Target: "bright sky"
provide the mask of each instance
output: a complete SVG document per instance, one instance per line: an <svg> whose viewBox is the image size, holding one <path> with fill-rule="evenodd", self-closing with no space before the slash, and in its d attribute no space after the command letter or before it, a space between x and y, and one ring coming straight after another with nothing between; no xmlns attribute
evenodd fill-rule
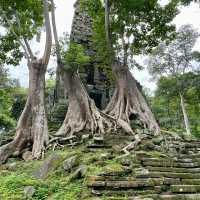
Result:
<svg viewBox="0 0 200 200"><path fill-rule="evenodd" d="M57 27L59 36L62 36L63 32L67 32L70 33L74 10L73 5L75 2L75 0L55 0L56 7L56 15ZM183 7L180 14L175 18L173 23L175 23L178 29L181 25L186 24L191 24L200 31L200 8L199 4L192 3L191 5L187 7ZM18 67L12 68L14 67L10 67L9 66L10 70L11 77L19 79L22 86L27 87L28 85L28 73L25 60L23 60ZM137 70L134 70L133 73L136 79L143 85L148 88L152 90L154 90L156 86L154 82L150 80L151 78L148 73L147 71L142 71L138 72ZM41 49L42 50L44 45L42 45L38 43L33 42L32 41L31 46L35 52L39 55L43 54L42 53ZM52 57L49 67L53 67L56 66L54 59ZM195 49L200 51L200 39L199 39L195 47ZM164 5L168 0L161 0L161 1ZM141 56L139 59L141 63L143 62L143 58ZM42 37L41 41L44 41L44 37Z"/></svg>

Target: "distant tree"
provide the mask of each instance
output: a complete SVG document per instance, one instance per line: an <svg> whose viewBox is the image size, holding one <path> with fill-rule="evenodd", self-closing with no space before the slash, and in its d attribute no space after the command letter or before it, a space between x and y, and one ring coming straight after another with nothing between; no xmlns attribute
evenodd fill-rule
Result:
<svg viewBox="0 0 200 200"><path fill-rule="evenodd" d="M16 121L18 118L15 118L13 114L13 106L15 105L16 101L15 95L17 92L19 86L18 81L17 79L11 79L8 74L8 70L2 65L0 67L0 132L4 132L8 131L13 128L16 124ZM24 104L23 104L19 114L18 117L21 113L22 109L23 111ZM16 109L20 109L18 105Z"/></svg>
<svg viewBox="0 0 200 200"><path fill-rule="evenodd" d="M9 81L8 80L8 75L7 70L2 66L4 65L0 65L0 88L5 88Z"/></svg>
<svg viewBox="0 0 200 200"><path fill-rule="evenodd" d="M198 0L178 0L184 5L188 5L192 2L199 3L200 1Z"/></svg>
<svg viewBox="0 0 200 200"><path fill-rule="evenodd" d="M151 98L150 96L151 104L152 108L159 121L160 125L164 128L173 130L173 129L177 130L178 129L183 130L185 125L182 122L183 114L180 105L180 98L179 94L180 88L180 80L184 85L184 97L187 103L187 111L190 117L190 126L193 134L199 135L200 127L200 109L199 105L200 99L200 90L198 89L200 86L200 77L199 73L188 72L184 74L177 77L172 76L162 77L159 79L155 93Z"/></svg>
<svg viewBox="0 0 200 200"><path fill-rule="evenodd" d="M186 110L185 102L184 98L185 92L185 88L187 88L187 81L180 79L180 75L184 75L187 72L195 70L197 63L194 63L195 58L192 50L194 46L199 35L197 31L190 25L183 25L177 33L175 40L169 43L162 43L154 50L152 54L149 58L147 63L149 71L154 77L168 76L176 78L177 83L171 89L172 92L174 89L178 92L181 102L181 106L184 118L184 122L187 134L190 135L190 129L188 116Z"/></svg>

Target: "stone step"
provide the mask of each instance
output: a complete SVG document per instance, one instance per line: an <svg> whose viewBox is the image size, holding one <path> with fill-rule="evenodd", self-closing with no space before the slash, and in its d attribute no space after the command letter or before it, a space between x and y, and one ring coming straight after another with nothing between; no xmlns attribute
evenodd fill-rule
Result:
<svg viewBox="0 0 200 200"><path fill-rule="evenodd" d="M150 171L155 172L169 172L184 173L200 173L200 168L184 168L168 167L154 167L149 166L145 167Z"/></svg>
<svg viewBox="0 0 200 200"><path fill-rule="evenodd" d="M200 158L200 153L196 154L180 154L179 153L178 158L184 158L182 159L187 158L185 159L189 158L193 159L196 158Z"/></svg>
<svg viewBox="0 0 200 200"><path fill-rule="evenodd" d="M172 194L156 195L158 194L146 195L133 197L129 197L128 200L200 200L200 194L198 193L194 194ZM120 199L113 197L113 200L120 200ZM109 198L109 200L112 200L112 198Z"/></svg>
<svg viewBox="0 0 200 200"><path fill-rule="evenodd" d="M168 147L172 148L170 147L175 148L182 148L191 149L189 148L195 149L199 149L200 147L200 143L190 143L192 144L188 143L177 144L171 143L173 144L169 144Z"/></svg>
<svg viewBox="0 0 200 200"><path fill-rule="evenodd" d="M104 176L117 177L122 177L127 176L132 173L132 169L130 168L125 168L125 167L121 170L117 171L103 172L97 174L97 176L101 176L106 177Z"/></svg>
<svg viewBox="0 0 200 200"><path fill-rule="evenodd" d="M200 148L200 142L194 142L190 143L184 143L184 147L189 148Z"/></svg>
<svg viewBox="0 0 200 200"><path fill-rule="evenodd" d="M131 197L139 195L146 195L155 194L156 196L155 190L151 189L146 189L136 190L132 189L122 190L117 189L115 190L94 190L94 189L91 191L93 195L100 196L105 196L107 200L110 196L111 198L115 197L115 200L118 200L120 198L126 197L127 200L127 197Z"/></svg>
<svg viewBox="0 0 200 200"><path fill-rule="evenodd" d="M107 180L106 177L90 176L89 178L88 176L86 182L88 187L99 188L114 189L119 188L123 190L123 189L140 188L148 187L152 187L165 184L164 183L164 179L155 178L143 179L136 179L132 177L126 180ZM178 183L180 183L179 181Z"/></svg>
<svg viewBox="0 0 200 200"><path fill-rule="evenodd" d="M188 163L188 162L186 163L182 162L184 163L180 163L175 161L176 162L172 162L169 160L170 161L164 160L165 161L160 160L160 161L158 160L156 161L143 161L142 164L144 166L160 167L170 167L185 168L196 168L200 167L200 162L194 162Z"/></svg>
<svg viewBox="0 0 200 200"><path fill-rule="evenodd" d="M119 177L101 176L89 176L86 178L86 182L89 187L98 187L99 184L99 187L104 186L106 181L120 182L136 182L138 185L138 183L143 184L149 183L151 186L162 185L162 184L167 185L175 184L179 185L182 183L187 184L191 184L193 180L194 184L194 185L199 183L200 179L184 179L180 180L180 178L169 178L165 177L157 178L143 178L127 177L129 176L123 177Z"/></svg>
<svg viewBox="0 0 200 200"><path fill-rule="evenodd" d="M170 191L174 193L195 193L200 192L200 185L171 185L170 187Z"/></svg>
<svg viewBox="0 0 200 200"><path fill-rule="evenodd" d="M171 178L188 179L200 179L200 174L188 173L181 173L165 172L150 172L146 174L139 174L135 177L138 178L160 178L164 177Z"/></svg>
<svg viewBox="0 0 200 200"><path fill-rule="evenodd" d="M184 185L200 185L200 179L181 179L180 183ZM172 183L174 185L178 183Z"/></svg>
<svg viewBox="0 0 200 200"><path fill-rule="evenodd" d="M191 163L198 162L200 165L200 158L176 158L178 157L172 158L152 158L142 157L137 159L140 160L144 162L162 162L167 163L165 162L174 163Z"/></svg>
<svg viewBox="0 0 200 200"><path fill-rule="evenodd" d="M200 200L200 194L179 194L175 195L161 195L158 197L162 200ZM157 200L156 198L155 200Z"/></svg>
<svg viewBox="0 0 200 200"><path fill-rule="evenodd" d="M102 149L100 148L104 149L108 149L112 147L111 146L102 144L90 144L86 146L88 147L86 148L97 149Z"/></svg>

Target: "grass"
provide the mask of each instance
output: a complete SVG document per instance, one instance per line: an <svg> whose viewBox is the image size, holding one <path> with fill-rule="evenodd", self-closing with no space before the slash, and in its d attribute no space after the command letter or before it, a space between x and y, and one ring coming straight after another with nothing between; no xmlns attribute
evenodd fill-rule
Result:
<svg viewBox="0 0 200 200"><path fill-rule="evenodd" d="M49 174L48 178L44 180L35 179L32 175L35 170L44 161L34 161L26 162L18 160L17 162L15 159L16 165L16 169L13 171L6 170L4 169L0 169L0 199L7 200L25 200L24 191L25 186L34 186L35 190L34 196L30 199L35 200L88 200L90 197L90 192L86 186L84 179L76 180L70 180L71 173L67 174L63 171L62 162L59 167ZM121 165L114 160L108 160L100 161L101 156L106 150L98 150L94 152L86 152L83 154L85 148L81 146L73 149L58 150L56 153L61 155L65 158L67 158L74 155L78 155L80 158L80 163L88 166L87 176L94 175L104 171L121 170ZM46 154L46 158L53 153L50 151Z"/></svg>

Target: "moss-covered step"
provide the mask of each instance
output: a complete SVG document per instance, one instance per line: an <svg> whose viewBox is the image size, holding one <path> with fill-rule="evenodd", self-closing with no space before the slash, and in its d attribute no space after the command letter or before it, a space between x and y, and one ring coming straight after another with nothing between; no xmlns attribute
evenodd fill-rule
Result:
<svg viewBox="0 0 200 200"><path fill-rule="evenodd" d="M156 161L143 161L142 164L143 166L147 166L162 167L174 167L187 168L191 168L200 167L200 163L199 162L185 163L174 162L169 160L170 161L164 160L165 161L160 160L160 161L158 160Z"/></svg>
<svg viewBox="0 0 200 200"><path fill-rule="evenodd" d="M189 148L200 148L200 142L193 142L189 143L184 143L184 147Z"/></svg>
<svg viewBox="0 0 200 200"><path fill-rule="evenodd" d="M164 172L150 172L147 174L139 174L135 177L138 178L159 178L163 177L172 178L189 179L200 179L200 174L188 173L180 173Z"/></svg>
<svg viewBox="0 0 200 200"><path fill-rule="evenodd" d="M115 190L94 190L94 189L91 191L93 195L98 196L102 196L106 197L106 199L109 197L116 197L116 200L118 200L117 198L127 197L127 200L130 196L131 197L142 195L149 195L153 194L156 195L156 193L154 189L152 188L144 188L146 189L136 190L132 189L122 190L117 189Z"/></svg>
<svg viewBox="0 0 200 200"><path fill-rule="evenodd" d="M200 200L200 194L198 193L196 194L174 194L160 195L154 194L150 195L146 195L133 197L129 197L128 200ZM110 198L109 200L111 200Z"/></svg>
<svg viewBox="0 0 200 200"><path fill-rule="evenodd" d="M169 167L156 167L149 166L145 167L150 171L155 172L169 172L184 173L200 173L200 168L185 168Z"/></svg>
<svg viewBox="0 0 200 200"><path fill-rule="evenodd" d="M88 187L100 188L104 187L103 188L113 189L116 188L125 189L134 188L149 187L153 187L159 185L163 185L164 179L158 179L160 178L152 179L133 179L135 178L128 180L103 180L103 178L101 177L94 177L90 176L92 177L88 177L86 182Z"/></svg>
<svg viewBox="0 0 200 200"><path fill-rule="evenodd" d="M170 188L171 192L176 193L195 193L200 192L200 185L171 185Z"/></svg>
<svg viewBox="0 0 200 200"><path fill-rule="evenodd" d="M181 179L180 183L183 185L200 185L200 179ZM175 184L174 182L173 184ZM179 185L180 185L180 184L179 183Z"/></svg>
<svg viewBox="0 0 200 200"><path fill-rule="evenodd" d="M189 158L193 159L194 158L200 158L200 153L195 153L197 154L180 154L179 153L178 158L187 158L185 159Z"/></svg>
<svg viewBox="0 0 200 200"><path fill-rule="evenodd" d="M156 199L154 200L159 200L159 199L162 200L200 200L200 194L180 194L176 195L160 195L158 199Z"/></svg>

